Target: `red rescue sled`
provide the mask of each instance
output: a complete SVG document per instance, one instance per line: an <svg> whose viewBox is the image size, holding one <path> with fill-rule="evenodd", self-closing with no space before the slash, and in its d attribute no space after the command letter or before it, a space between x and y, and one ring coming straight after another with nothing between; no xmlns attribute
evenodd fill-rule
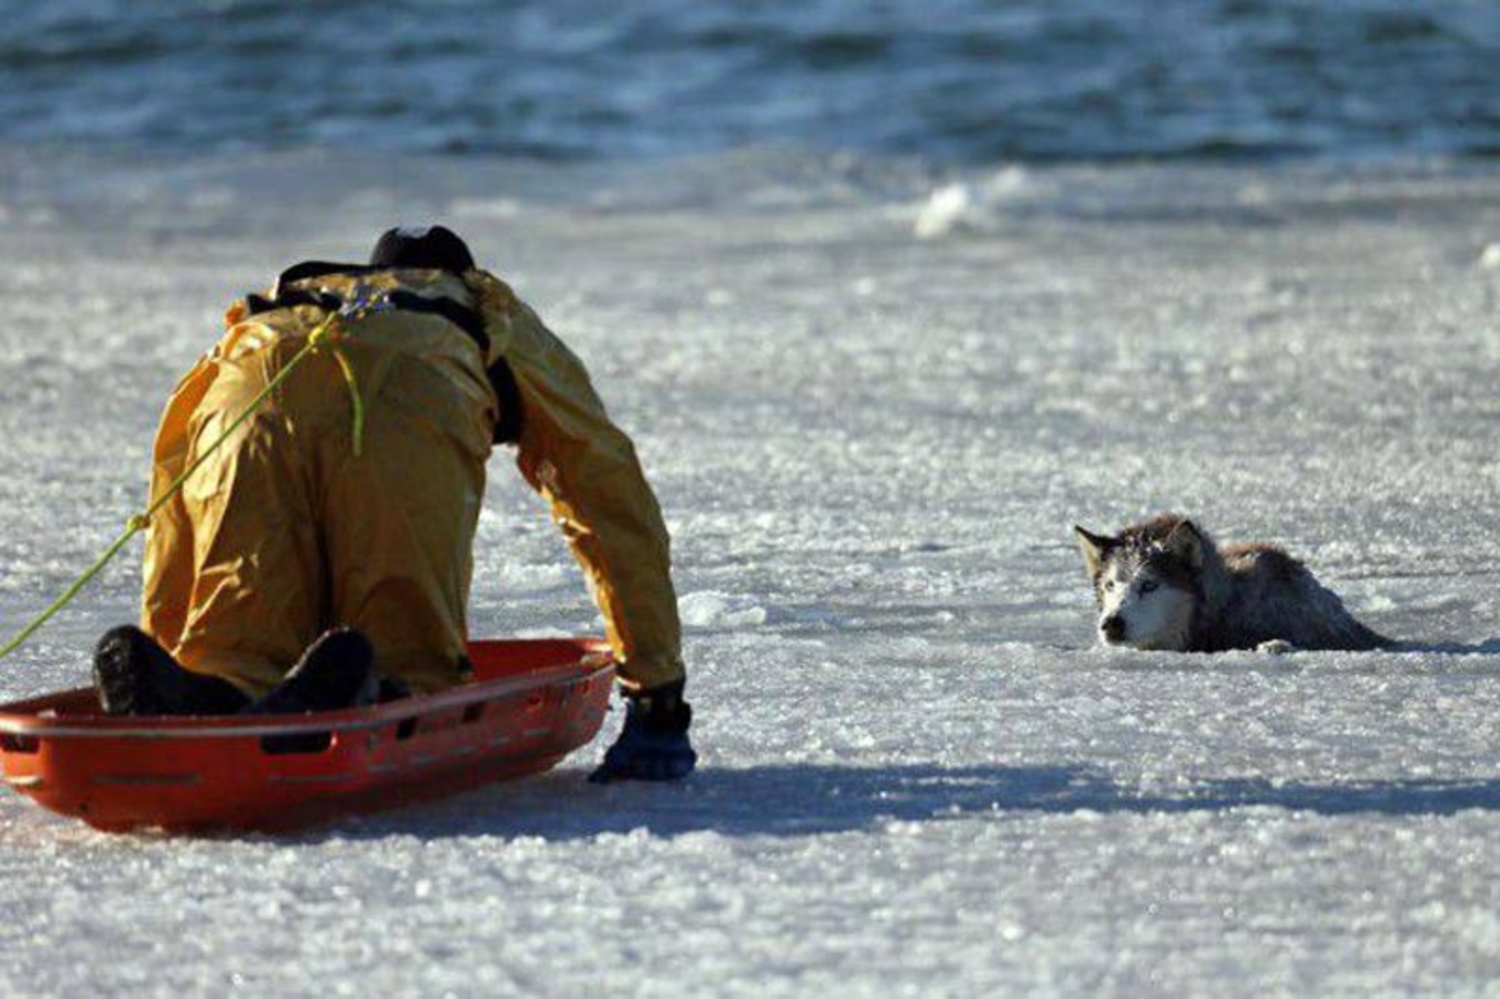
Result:
<svg viewBox="0 0 1500 999"><path fill-rule="evenodd" d="M564 755L594 739L607 709L615 663L606 643L589 640L514 640L471 643L475 682L433 695L405 699L378 706L312 715L120 718L100 715L93 690L79 689L0 706L0 758L6 783L48 808L111 832L147 826L183 832L215 827L282 830L348 813L394 807L552 768Z"/></svg>

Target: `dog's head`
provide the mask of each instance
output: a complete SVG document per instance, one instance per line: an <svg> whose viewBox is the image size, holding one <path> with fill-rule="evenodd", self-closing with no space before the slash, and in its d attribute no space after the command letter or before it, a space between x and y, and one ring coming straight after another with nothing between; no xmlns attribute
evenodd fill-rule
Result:
<svg viewBox="0 0 1500 999"><path fill-rule="evenodd" d="M1200 602L1204 539L1189 520L1174 517L1156 519L1107 537L1074 527L1099 607L1098 637L1101 644L1148 650L1184 651L1190 647L1195 617Z"/></svg>

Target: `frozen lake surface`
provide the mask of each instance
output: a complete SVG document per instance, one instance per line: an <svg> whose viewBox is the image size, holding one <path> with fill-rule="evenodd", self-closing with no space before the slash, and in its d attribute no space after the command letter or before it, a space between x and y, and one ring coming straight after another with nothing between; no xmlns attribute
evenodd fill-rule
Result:
<svg viewBox="0 0 1500 999"><path fill-rule="evenodd" d="M301 257L355 258L393 220L453 223L588 362L616 418L635 435L673 530L702 769L682 786L591 786L582 779L614 729L552 774L426 807L337 823L290 838L109 836L0 797L0 991L9 994L494 994L807 995L1484 993L1500 974L1500 657L1500 523L1500 170L1461 166L1256 170L1180 166L937 171L918 162L756 151L662 165L545 167L505 161L374 161L298 152L200 160L0 150L0 511L0 626L15 629L105 545L143 500L150 434L173 381L214 339L224 305ZM1222 539L1282 542L1379 631L1440 649L1402 653L1189 656L1091 650L1092 607L1070 525L1105 530L1163 508L1185 511ZM500 453L480 534L472 629L478 635L594 632L599 624L561 541ZM0 672L5 699L83 682L92 638L135 613L136 550Z"/></svg>

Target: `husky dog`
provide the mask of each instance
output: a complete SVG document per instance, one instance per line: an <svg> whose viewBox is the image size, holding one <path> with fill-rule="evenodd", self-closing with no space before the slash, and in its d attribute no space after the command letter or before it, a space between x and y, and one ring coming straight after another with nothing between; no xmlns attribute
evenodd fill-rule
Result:
<svg viewBox="0 0 1500 999"><path fill-rule="evenodd" d="M1148 650L1211 652L1233 649L1284 651L1289 648L1359 650L1389 647L1395 643L1355 620L1335 594L1323 587L1303 564L1276 547L1257 544L1217 547L1210 537L1183 516L1164 514L1127 528L1110 538L1075 527L1100 610L1097 634L1102 644Z"/></svg>

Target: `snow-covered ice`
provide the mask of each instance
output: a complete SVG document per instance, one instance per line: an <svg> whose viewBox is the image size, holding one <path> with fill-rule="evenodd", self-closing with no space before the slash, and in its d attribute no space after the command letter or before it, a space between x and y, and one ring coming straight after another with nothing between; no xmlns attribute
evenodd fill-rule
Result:
<svg viewBox="0 0 1500 999"><path fill-rule="evenodd" d="M1500 613L1496 500L1500 493L1500 269L1476 265L1500 239L1500 170L1438 164L1369 168L1055 167L941 176L918 162L749 152L665 165L548 167L498 161L378 160L299 153L208 159L0 150L0 510L0 627L16 628L112 538L143 496L150 432L172 382L210 342L225 303L301 257L355 258L393 220L455 224L587 360L615 416L634 433L673 529L702 769L681 787L586 785L603 739L550 774L421 808L334 823L290 838L111 836L0 798L0 990L7 994L811 995L1486 993L1500 974ZM1105 530L1161 508L1188 511L1223 540L1274 539L1301 556L1374 628L1446 651L1193 656L1098 652L1072 523ZM478 634L594 632L599 621L553 527L500 454L481 531L472 625ZM83 683L91 638L133 614L137 566L128 558L0 671L0 697ZM945 222L919 234L925 205Z"/></svg>

